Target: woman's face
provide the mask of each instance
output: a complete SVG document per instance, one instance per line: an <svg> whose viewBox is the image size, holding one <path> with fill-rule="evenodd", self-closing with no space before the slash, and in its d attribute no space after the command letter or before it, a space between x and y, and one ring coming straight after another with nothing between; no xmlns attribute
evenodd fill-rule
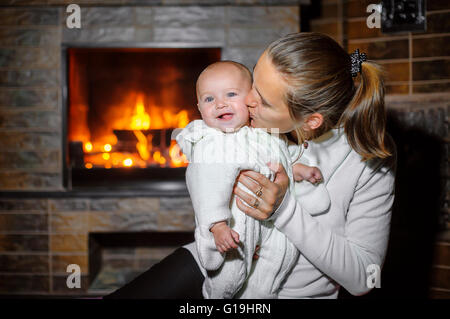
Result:
<svg viewBox="0 0 450 319"><path fill-rule="evenodd" d="M257 128L266 128L269 132L276 128L282 133L288 133L301 126L300 122L292 119L285 101L285 97L288 87L286 82L281 75L275 68L266 53L264 52L258 61L254 69L252 89L246 97L245 101L249 109L250 117L250 126Z"/></svg>

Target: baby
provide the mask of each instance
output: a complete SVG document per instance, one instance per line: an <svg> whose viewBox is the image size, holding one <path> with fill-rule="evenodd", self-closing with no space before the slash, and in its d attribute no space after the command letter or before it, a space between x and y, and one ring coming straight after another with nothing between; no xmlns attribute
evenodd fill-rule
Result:
<svg viewBox="0 0 450 319"><path fill-rule="evenodd" d="M235 202L235 197L232 193L236 178L241 170L249 169L257 171L272 180L274 176L267 166L268 161L280 163L284 166L290 179L290 190L293 191L294 179L317 183L322 177L318 169L301 164L291 165L300 155L300 147L295 147L293 152L288 149L288 141L286 137L269 134L264 130L249 127L249 114L244 100L251 88L252 79L250 71L244 65L231 61L221 61L208 66L200 75L197 81L196 90L199 110L203 120L193 121L177 135L176 141L190 162L186 172L187 185L194 208L196 225L195 233L196 245L200 262L208 272L203 285L203 294L205 298L276 298L281 283L296 262L299 254L294 245L268 221L258 221L240 211ZM252 261L256 246L260 246L258 260ZM238 186L254 196L256 195L239 182Z"/></svg>

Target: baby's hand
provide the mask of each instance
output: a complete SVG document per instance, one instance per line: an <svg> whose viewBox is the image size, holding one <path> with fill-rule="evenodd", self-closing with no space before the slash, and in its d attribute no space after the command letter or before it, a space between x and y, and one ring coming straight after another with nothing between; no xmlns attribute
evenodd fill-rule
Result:
<svg viewBox="0 0 450 319"><path fill-rule="evenodd" d="M239 234L229 227L225 221L219 222L213 225L210 230L213 234L216 246L219 252L223 253L239 246L236 245L239 243Z"/></svg>
<svg viewBox="0 0 450 319"><path fill-rule="evenodd" d="M316 167L307 166L303 164L299 163L294 165L293 166L293 172L294 180L296 181L300 181L305 180L305 179L313 184L319 183L321 182L323 177L322 176L321 171Z"/></svg>

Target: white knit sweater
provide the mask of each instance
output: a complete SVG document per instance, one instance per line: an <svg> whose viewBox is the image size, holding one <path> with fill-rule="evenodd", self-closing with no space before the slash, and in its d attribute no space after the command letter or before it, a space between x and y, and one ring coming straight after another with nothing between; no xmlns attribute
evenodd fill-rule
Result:
<svg viewBox="0 0 450 319"><path fill-rule="evenodd" d="M280 289L278 298L336 298L341 285L353 295L360 295L368 292L367 278L370 274L368 266L374 264L382 267L387 249L390 228L391 214L394 195L395 167L379 160L361 162L361 156L351 149L344 132L334 129L316 139L309 142L309 147L304 150L301 160L305 165L318 165L323 175L325 188L316 188L315 192L320 192L325 201L316 207L317 197L312 195L305 182L296 183L295 193L287 192L282 203L270 219L274 221L274 225L291 240L300 252L300 257ZM198 261L195 245L189 244L185 246L194 256ZM201 271L205 273L200 264Z"/></svg>
<svg viewBox="0 0 450 319"><path fill-rule="evenodd" d="M293 188L292 164L291 156L299 156L298 148L292 149L294 153L290 154L287 145L287 139L271 135L260 129L244 127L233 133L225 133L209 127L202 120L192 122L177 135L176 140L183 152L187 156L190 163L186 172L186 181L195 212L196 227L195 231L196 247L201 266L209 271L203 286L203 294L205 298L232 298L240 290L240 298L276 298L281 283L297 261L298 251L285 235L275 228L272 221L259 222L240 211L232 194L236 178L241 170L250 169L260 172L273 180L273 173L267 168L267 162L272 161L280 162L286 168ZM238 248L222 255L217 249L210 228L219 221L226 221L239 234L241 243ZM256 263L252 259L256 245L260 245L260 257ZM250 273L253 279L245 287L241 288ZM252 194L245 186L239 183L242 188Z"/></svg>

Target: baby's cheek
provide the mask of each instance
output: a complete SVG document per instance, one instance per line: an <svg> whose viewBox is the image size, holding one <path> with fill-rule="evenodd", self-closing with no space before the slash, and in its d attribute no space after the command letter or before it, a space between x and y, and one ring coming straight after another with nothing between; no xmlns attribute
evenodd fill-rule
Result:
<svg viewBox="0 0 450 319"><path fill-rule="evenodd" d="M203 121L210 127L215 127L215 123L213 118L205 114L203 114L202 117Z"/></svg>
<svg viewBox="0 0 450 319"><path fill-rule="evenodd" d="M241 103L237 106L238 112L239 113L241 118L247 120L249 119L249 113L247 105L242 101L242 103Z"/></svg>

